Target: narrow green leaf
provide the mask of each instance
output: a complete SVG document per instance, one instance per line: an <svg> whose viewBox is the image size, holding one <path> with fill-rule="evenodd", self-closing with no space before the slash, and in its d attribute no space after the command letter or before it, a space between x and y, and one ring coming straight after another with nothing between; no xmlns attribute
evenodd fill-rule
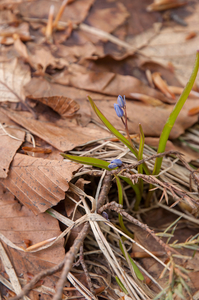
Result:
<svg viewBox="0 0 199 300"><path fill-rule="evenodd" d="M119 204L123 205L123 194L122 185L120 179L119 180L118 176L115 175L116 181L118 192L118 196ZM118 219L119 217L119 222L120 226L125 233L132 238L134 238L133 234L128 230L124 224L122 216L119 213Z"/></svg>
<svg viewBox="0 0 199 300"><path fill-rule="evenodd" d="M138 154L138 160L142 160L143 158L143 154L144 146L145 138L143 130L141 124L139 124L140 136L140 142ZM138 173L142 174L143 172L143 166L142 164L138 166Z"/></svg>
<svg viewBox="0 0 199 300"><path fill-rule="evenodd" d="M127 295L128 295L128 292L120 280L116 275L115 278L122 291Z"/></svg>
<svg viewBox="0 0 199 300"><path fill-rule="evenodd" d="M93 165L92 166L101 168L111 171L109 170L114 170L109 168L108 167L109 163L105 161L91 157L85 157L75 156L63 153L60 154L64 157L64 158L69 159L76 162L89 165Z"/></svg>
<svg viewBox="0 0 199 300"><path fill-rule="evenodd" d="M133 184L131 180L129 178L119 175L120 179L121 178L128 184L132 187L136 195L136 203L135 203L136 205L134 207L135 210L138 210L139 209L139 205L141 201L142 196L141 195L140 191L139 186L138 184Z"/></svg>
<svg viewBox="0 0 199 300"><path fill-rule="evenodd" d="M97 107L94 102L90 96L88 96L88 99L93 109L96 114L101 120L104 124L110 131L111 132L122 142L126 145L135 156L138 157L138 152L137 150L132 148L129 141L111 124ZM144 162L143 165L144 170L147 175L150 175L150 171L149 171L147 166Z"/></svg>
<svg viewBox="0 0 199 300"><path fill-rule="evenodd" d="M139 124L140 138L140 143L138 153L138 161L143 159L143 154L145 138L143 130L141 124ZM141 196L143 193L143 179L139 178L138 181L139 188ZM143 164L142 164L138 166L138 172L139 174L143 174ZM135 202L134 209L137 211L139 208L140 202L139 200L138 202L136 198L136 203Z"/></svg>
<svg viewBox="0 0 199 300"><path fill-rule="evenodd" d="M128 254L128 258L131 264L138 279L142 281L144 280L144 276L143 275L137 266L132 259L128 253L126 254ZM127 261L126 257L125 252L122 245L121 241L119 241L119 245L123 255Z"/></svg>
<svg viewBox="0 0 199 300"><path fill-rule="evenodd" d="M161 153L165 151L166 144L170 134L171 130L172 129L179 114L184 104L187 99L195 81L197 74L199 66L199 51L197 51L195 65L189 80L180 97L172 111L163 129L160 137L158 149L157 153ZM158 175L160 171L163 157L158 157L160 158L156 158L155 164L153 172L154 175Z"/></svg>
<svg viewBox="0 0 199 300"><path fill-rule="evenodd" d="M136 152L131 146L129 141L113 126L106 118L97 107L94 102L90 96L88 96L88 98L92 107L94 111L104 124L110 131L111 132L122 142L130 149L133 154L137 157L138 153L136 149Z"/></svg>

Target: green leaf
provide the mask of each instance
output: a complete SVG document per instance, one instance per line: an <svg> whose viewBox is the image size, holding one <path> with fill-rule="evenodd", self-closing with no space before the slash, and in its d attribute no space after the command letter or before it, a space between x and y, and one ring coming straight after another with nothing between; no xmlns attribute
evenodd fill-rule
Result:
<svg viewBox="0 0 199 300"><path fill-rule="evenodd" d="M97 107L94 102L90 96L88 96L88 99L93 109L96 114L101 120L104 124L110 131L111 132L122 142L126 145L135 156L138 157L138 153L137 149L132 148L129 141L111 124ZM144 163L143 162L143 167L146 174L149 175L150 175L150 172L146 164Z"/></svg>
<svg viewBox="0 0 199 300"><path fill-rule="evenodd" d="M119 204L123 205L123 191L121 182L119 178L117 178L119 177L115 175L116 181L118 192L118 196ZM134 238L133 234L128 230L124 224L122 216L119 213L118 219L119 217L119 222L120 226L122 229L129 237Z"/></svg>
<svg viewBox="0 0 199 300"><path fill-rule="evenodd" d="M97 116L99 117L104 124L110 131L111 132L122 142L130 149L133 154L137 157L138 153L136 149L136 152L131 146L129 141L113 126L106 118L97 107L94 102L90 96L88 96L88 100L89 100L92 107Z"/></svg>
<svg viewBox="0 0 199 300"><path fill-rule="evenodd" d="M192 88L196 78L199 66L199 51L197 51L196 56L195 65L189 80L181 95L169 117L166 122L161 134L157 153L161 153L165 151L166 144L170 134L171 130L172 129L179 114L183 106L187 99ZM164 157L157 157L155 163L154 169L153 171L153 175L158 175L160 171L163 158Z"/></svg>
<svg viewBox="0 0 199 300"><path fill-rule="evenodd" d="M118 284L123 292L128 295L128 292L120 280L116 275L115 278Z"/></svg>
<svg viewBox="0 0 199 300"><path fill-rule="evenodd" d="M138 154L138 160L142 160L143 158L143 154L144 146L145 138L143 130L141 124L139 124L140 136L140 142ZM142 164L138 166L138 173L143 174L143 166Z"/></svg>
<svg viewBox="0 0 199 300"><path fill-rule="evenodd" d="M143 275L137 266L132 259L128 253L126 254L128 254L128 258L131 264L138 279L142 281L144 280L144 276ZM119 241L119 245L123 255L127 261L126 257L125 252L122 245L121 241Z"/></svg>
<svg viewBox="0 0 199 300"><path fill-rule="evenodd" d="M137 184L133 184L131 180L129 178L119 175L120 179L121 178L128 184L132 187L136 195L136 203L135 203L136 205L134 207L135 210L138 210L139 209L139 205L141 201L141 197L142 197L140 192L139 185Z"/></svg>
<svg viewBox="0 0 199 300"><path fill-rule="evenodd" d="M75 156L63 153L61 153L61 154L64 158L69 159L76 162L84 164L91 165L95 167L97 167L108 170L114 170L107 167L111 163L109 163L105 161L91 157L85 157Z"/></svg>

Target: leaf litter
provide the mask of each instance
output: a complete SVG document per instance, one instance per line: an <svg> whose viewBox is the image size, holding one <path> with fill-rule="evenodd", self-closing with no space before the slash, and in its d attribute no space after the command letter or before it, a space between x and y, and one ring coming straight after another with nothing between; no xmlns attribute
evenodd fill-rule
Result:
<svg viewBox="0 0 199 300"><path fill-rule="evenodd" d="M135 235L133 240L117 229L117 214L108 210L108 221L96 212L96 198L103 196L103 172L93 168L58 159L58 151L68 151L73 154L104 159L109 162L117 157L127 164L136 164L137 160L122 144L112 141L110 135L92 112L85 97L89 94L115 127L121 130L121 125L114 115L113 102L119 94L126 95L128 109L130 133L137 134L140 121L149 142L159 136L167 118L175 103L175 95L178 94L176 85L184 86L187 81L197 43L197 33L188 38L188 34L196 30L198 4L184 6L174 12L186 18L188 26L184 28L172 23L176 18L158 13L148 13L146 2L136 4L126 0L122 3L87 0L81 1L64 1L65 8L59 22L46 35L47 18L51 4L54 3L54 14L58 16L62 1L41 1L12 3L5 3L6 15L0 15L0 24L8 24L1 37L1 120L1 182L4 186L1 191L1 241L15 271L15 275L8 274L10 281L6 279L5 271L7 267L4 253L2 258L1 271L3 275L0 279L4 286L3 295L11 296L13 291L20 296L20 285L25 286L26 293L31 290L29 296L32 300L40 293L44 299L58 299L83 295L88 299L97 299L93 293L98 287L103 289L102 298L105 294L110 298L151 299L166 286L166 279L158 279L164 268L171 271L171 267L166 262L166 253L163 242L154 236L152 231L148 231L151 235L149 240L145 223L158 232L171 224L180 215L190 225L180 228L180 222L173 234L183 245L185 235L190 248L191 244L190 236L197 233L198 220L197 203L198 180L197 171L192 173L182 156L165 157L159 179L142 176L146 182L155 184L156 188L154 203L148 210L141 206L138 212L132 210L135 195L130 192L128 185L124 185L125 210L144 223L139 223L126 213L125 223ZM169 150L183 148L187 158L197 167L198 135L197 125L190 129L197 121L198 94L196 86L192 96L187 101L170 136ZM142 248L149 257L134 261L145 275L145 283L138 281L128 260L124 259L119 248L120 234L128 238L124 243L128 249L137 244L139 254ZM186 269L192 268L189 284L193 292L199 288L193 278L198 270L188 263ZM104 195L109 202L117 200L115 182L109 194ZM155 156L155 152L151 147L144 145L144 159ZM149 72L152 79L158 72L161 76L155 82L156 90L149 78ZM116 282L115 275L128 293L127 297ZM84 262L83 255L90 260L89 273ZM156 252L150 247L155 238L158 242ZM160 217L165 215L169 211L168 217L160 227ZM63 272L51 278L47 276L63 268ZM72 269L72 263L76 260L76 265L81 264L85 274L76 266ZM109 209L122 212L121 208L110 204ZM133 222L141 226L142 231L131 228ZM153 170L154 158L147 162L149 169ZM190 257L193 253L183 248L182 254ZM90 183L85 186L76 182L78 178ZM39 288L33 285L43 277L44 281ZM85 237L84 253L78 251ZM28 271L35 277L28 284ZM23 152L29 149L40 149L39 157L35 151ZM46 155L44 149L49 149L53 152ZM139 174L134 174L134 180L138 180ZM192 192L188 191L192 179ZM14 284L13 278L18 281L18 285ZM133 140L139 144L139 137ZM147 219L151 212L157 212ZM89 231L88 221L93 232ZM70 290L73 285L76 291ZM99 261L98 267L93 265ZM68 281L64 287L66 276ZM159 19L159 24L153 25ZM31 252L26 251L27 246ZM7 191L6 186L12 193Z"/></svg>

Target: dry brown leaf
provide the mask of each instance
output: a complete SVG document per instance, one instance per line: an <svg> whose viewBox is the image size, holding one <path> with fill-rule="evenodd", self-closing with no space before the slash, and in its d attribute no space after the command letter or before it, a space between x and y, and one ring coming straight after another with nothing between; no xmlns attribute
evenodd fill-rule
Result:
<svg viewBox="0 0 199 300"><path fill-rule="evenodd" d="M163 102L158 99L142 94L138 93L131 93L131 95L133 98L134 99L139 100L146 104L146 105L157 106L162 106L163 104Z"/></svg>
<svg viewBox="0 0 199 300"><path fill-rule="evenodd" d="M189 14L184 10L183 15L184 19L188 25L184 27L171 23L172 26L168 27L162 29L159 34L150 41L148 43L143 49L139 50L140 55L137 56L142 60L145 56L145 62L152 62L168 68L169 61L174 67L175 75L178 80L183 87L187 84L189 78L193 68L197 50L199 42L199 34L194 39L186 40L187 34L194 31L198 32L198 24L199 4L197 0L194 5L190 3L187 7ZM196 82L198 85L199 81L197 76ZM168 83L170 78L165 78Z"/></svg>
<svg viewBox="0 0 199 300"><path fill-rule="evenodd" d="M59 60L61 64L62 64L68 67L69 63L73 63L77 62L80 64L86 59L96 59L97 57L104 56L103 46L99 47L94 46L91 42L87 41L78 45L73 45L69 46L63 45L62 44L57 46L56 53L60 58Z"/></svg>
<svg viewBox="0 0 199 300"><path fill-rule="evenodd" d="M131 134L139 132L138 128L138 124L141 123L145 136L155 137L159 137L166 122L173 108L173 105L161 106L147 106L141 103L127 100L127 106L128 124L129 130ZM169 138L171 139L175 139L187 129L197 122L197 116L187 116L188 110L198 104L199 104L199 100L193 99L195 100L189 99L185 104L180 113L173 128L172 129ZM103 100L99 101L95 101L96 104L102 112L108 119L117 129L124 130L123 125L121 121L117 116L114 110L113 106L115 101L106 101ZM92 110L92 117L99 122L98 118Z"/></svg>
<svg viewBox="0 0 199 300"><path fill-rule="evenodd" d="M162 107L150 107L134 101L127 101L127 110L129 122L129 129L131 134L138 132L138 124L141 123L146 136L152 136L159 137L166 121L173 107L174 106L165 106L168 108ZM86 112L86 104L90 111L90 104L85 103L85 99L88 92L70 87L66 87L59 85L55 84L51 84L43 79L39 79L33 78L30 83L26 85L26 90L27 94L31 94L35 97L39 97L40 93L46 96L54 94L64 94L69 96L67 97L73 97L73 99L82 99L80 102L80 113L81 111L81 104L83 100L85 107ZM109 120L117 129L123 129L121 121L116 115L113 106L117 99L113 97L105 96L97 93L89 92L89 94L103 113ZM189 99L185 104L180 114L174 127L171 132L170 138L173 139L177 137L184 132L184 130L192 125L197 122L197 116L186 116L189 109L197 105L199 100L193 99L195 100ZM99 123L99 119L91 109L92 117ZM155 90L151 89L151 91L154 91L156 96L162 94ZM112 90L112 93L117 93L117 90ZM125 81L126 76L121 76ZM88 122L90 117L87 116ZM20 122L21 117L18 117ZM87 124L86 119L84 124ZM164 95L162 99L165 99ZM125 92L122 94L126 94ZM99 136L98 134L95 136Z"/></svg>
<svg viewBox="0 0 199 300"><path fill-rule="evenodd" d="M46 105L50 107L54 110L64 118L73 118L78 116L76 113L79 109L80 108L78 103L71 99L63 96L54 96L50 97L34 98L33 96L29 95L27 97L41 102Z"/></svg>
<svg viewBox="0 0 199 300"><path fill-rule="evenodd" d="M17 19L15 15L16 14L14 14L9 10L3 9L5 10L1 10L0 13L0 25L4 25L5 27L5 24L9 24L17 21Z"/></svg>
<svg viewBox="0 0 199 300"><path fill-rule="evenodd" d="M89 71L85 68L80 66L75 65L71 65L67 70L58 75L54 76L54 82L62 84L70 85L78 88L100 93L108 95L118 96L119 94L124 95L128 98L133 98L130 93L141 93L158 99L164 102L168 102L168 99L161 93L149 87L144 84L138 79L132 76L125 76L109 72L97 72Z"/></svg>
<svg viewBox="0 0 199 300"><path fill-rule="evenodd" d="M33 55L29 55L29 59L30 63L36 70L41 70L44 74L48 66L52 66L54 69L57 65L58 59L55 58L51 53L49 49L46 49L42 47L43 48L37 49L36 49L34 54Z"/></svg>
<svg viewBox="0 0 199 300"><path fill-rule="evenodd" d="M169 89L165 81L161 78L160 73L156 72L152 74L152 78L155 85L158 89L164 93L167 97L172 99L175 100L175 96Z"/></svg>
<svg viewBox="0 0 199 300"><path fill-rule="evenodd" d="M1 112L0 113L0 121L1 119L0 128L1 143L0 152L0 178L6 178L8 173L10 164L16 152L21 145L24 140L25 134L25 132L20 130L16 128L11 128L12 126L16 124L9 119L6 115Z"/></svg>
<svg viewBox="0 0 199 300"><path fill-rule="evenodd" d="M199 113L199 106L195 106L197 107L194 107L188 111L188 115L191 116L195 115Z"/></svg>
<svg viewBox="0 0 199 300"><path fill-rule="evenodd" d="M6 45L6 40L7 38L11 38L12 42L11 45L14 41L13 36L16 35L18 35L21 40L24 41L28 41L32 39L29 32L29 24L25 22L24 22L20 24L19 25L18 27L14 26L10 26L5 28L5 25L0 26L0 35L1 39L5 39L5 43Z"/></svg>
<svg viewBox="0 0 199 300"><path fill-rule="evenodd" d="M16 154L10 168L9 174L6 179L1 179L0 182L16 196L18 200L31 210L36 214L38 214L45 211L49 208L57 204L61 200L65 199L65 193L69 187L68 182L71 180L73 172L78 170L79 166L78 164L70 162L47 160L40 158L36 158L20 154Z"/></svg>
<svg viewBox="0 0 199 300"><path fill-rule="evenodd" d="M0 233L20 248L21 247L26 248L26 240L29 240L32 245L50 238L56 237L61 234L58 221L54 218L47 214L42 214L35 216L27 207L19 205L18 201L14 200L14 196L7 190L3 190L2 185L0 185ZM9 257L18 276L22 279L29 281L29 274L36 275L41 271L50 268L64 260L65 252L63 245L64 242L62 238L52 247L45 249L46 250L33 253L27 253L13 249L4 244L4 246ZM52 276L49 278L45 278L44 285L53 289L55 287L57 280L56 276ZM38 299L38 292L32 291L30 294L30 299ZM42 299L49 300L49 296L42 293ZM0 263L0 269L3 273L3 265Z"/></svg>
<svg viewBox="0 0 199 300"><path fill-rule="evenodd" d="M0 126L0 135L4 135L2 136L1 137L0 158L0 178L6 178L8 174L10 164L16 152L23 142L25 136L25 132L18 129L12 128L5 128L2 126Z"/></svg>
<svg viewBox="0 0 199 300"><path fill-rule="evenodd" d="M96 7L89 15L87 19L87 23L91 26L95 27L110 33L114 30L126 20L130 15L127 10L123 3L120 2L116 3L118 2L114 3L113 7L107 8ZM102 1L100 5L103 7L104 5Z"/></svg>
<svg viewBox="0 0 199 300"><path fill-rule="evenodd" d="M13 59L12 61L8 62L0 62L0 102L8 101L13 102L18 102L21 100L25 100L25 95L22 87L30 81L30 70L28 66L20 63L17 59Z"/></svg>
<svg viewBox="0 0 199 300"><path fill-rule="evenodd" d="M181 0L154 0L154 2L148 6L147 7L147 11L160 11L165 10L182 6L187 4L188 2L189 1Z"/></svg>
<svg viewBox="0 0 199 300"><path fill-rule="evenodd" d="M19 124L37 136L44 140L49 144L53 146L57 149L61 151L67 151L71 150L77 146L99 138L103 138L109 136L110 134L103 130L88 128L90 129L85 131L85 129L66 120L58 121L57 120L57 124L40 120L35 120L30 113L26 112L17 112L10 110L0 109L15 122Z"/></svg>
<svg viewBox="0 0 199 300"><path fill-rule="evenodd" d="M51 5L54 5L55 16L57 14L60 8L61 4L61 2L49 0L35 0L37 1L26 2L22 2L18 7L20 14L24 17L43 19L44 19L48 16L49 10ZM77 0L72 3L68 5L67 4L67 9L65 9L63 14L60 20L65 22L70 20L74 23L78 24L82 22L86 17L90 8L95 0Z"/></svg>

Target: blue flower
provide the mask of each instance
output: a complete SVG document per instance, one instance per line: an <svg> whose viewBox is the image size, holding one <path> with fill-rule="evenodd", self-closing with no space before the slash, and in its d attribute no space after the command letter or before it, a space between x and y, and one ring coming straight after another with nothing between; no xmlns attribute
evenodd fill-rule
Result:
<svg viewBox="0 0 199 300"><path fill-rule="evenodd" d="M108 168L113 169L119 166L116 165L118 164L112 163L108 165Z"/></svg>
<svg viewBox="0 0 199 300"><path fill-rule="evenodd" d="M120 107L123 108L126 106L125 95L123 98L120 94L117 99L117 102Z"/></svg>
<svg viewBox="0 0 199 300"><path fill-rule="evenodd" d="M115 159L111 161L111 164L116 164L117 166L121 166L122 165L122 161L119 159Z"/></svg>
<svg viewBox="0 0 199 300"><path fill-rule="evenodd" d="M117 104L114 103L114 108L118 117L121 117L119 118L123 117L124 113L124 112L121 107Z"/></svg>

